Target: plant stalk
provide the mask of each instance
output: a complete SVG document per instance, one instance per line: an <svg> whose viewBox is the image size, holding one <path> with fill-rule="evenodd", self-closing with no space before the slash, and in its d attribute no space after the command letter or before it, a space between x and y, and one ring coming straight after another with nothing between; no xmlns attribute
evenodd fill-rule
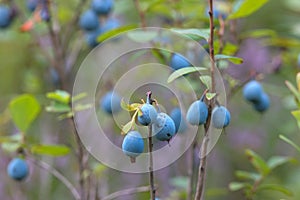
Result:
<svg viewBox="0 0 300 200"><path fill-rule="evenodd" d="M155 200L156 188L155 190L154 180L153 163L153 158L152 149L153 145L152 140L152 127L151 125L147 128L149 129L148 142L149 161L149 174L150 190L150 194L151 200Z"/></svg>
<svg viewBox="0 0 300 200"><path fill-rule="evenodd" d="M203 200L204 198L205 179L206 175L207 155L207 149L209 141L209 133L212 109L214 105L214 99L213 99L209 101L209 107L208 118L206 124L204 125L205 131L203 140L201 146L200 153L199 158L200 156L200 162L198 174L198 178L196 190L195 200ZM214 26L213 5L213 0L208 0L209 6L209 12L210 30L209 47L209 51L211 63L211 70L210 68L211 74L211 90L210 92L214 93L215 91L215 68L214 47Z"/></svg>

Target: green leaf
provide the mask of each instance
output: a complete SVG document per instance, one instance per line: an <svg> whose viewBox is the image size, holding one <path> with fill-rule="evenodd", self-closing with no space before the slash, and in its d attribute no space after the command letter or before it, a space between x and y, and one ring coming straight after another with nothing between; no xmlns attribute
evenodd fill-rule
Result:
<svg viewBox="0 0 300 200"><path fill-rule="evenodd" d="M294 110L296 111L292 111L291 113L297 121L297 124L300 129L300 110Z"/></svg>
<svg viewBox="0 0 300 200"><path fill-rule="evenodd" d="M300 147L292 141L283 135L279 135L279 138L292 146L300 153Z"/></svg>
<svg viewBox="0 0 300 200"><path fill-rule="evenodd" d="M293 161L293 159L289 157L283 156L274 156L270 158L267 162L268 165L271 170L274 169L279 166L287 163Z"/></svg>
<svg viewBox="0 0 300 200"><path fill-rule="evenodd" d="M289 81L285 81L285 83L288 88L293 94L297 99L298 102L300 102L300 94L298 90L293 86L295 85L292 85Z"/></svg>
<svg viewBox="0 0 300 200"><path fill-rule="evenodd" d="M58 116L58 120L61 120L73 117L74 115L75 114L71 111L66 113L65 113Z"/></svg>
<svg viewBox="0 0 300 200"><path fill-rule="evenodd" d="M288 196L293 196L293 193L288 189L280 185L270 184L266 184L259 186L257 189L257 191L269 190L276 191L280 192Z"/></svg>
<svg viewBox="0 0 300 200"><path fill-rule="evenodd" d="M127 33L127 36L132 40L136 42L142 43L147 42L149 42L156 38L158 36L158 32L157 31L147 30L135 30L137 31L132 31Z"/></svg>
<svg viewBox="0 0 300 200"><path fill-rule="evenodd" d="M136 103L131 104L127 104L124 100L123 98L121 101L121 105L122 109L126 110L127 111L134 111L140 108L142 104Z"/></svg>
<svg viewBox="0 0 300 200"><path fill-rule="evenodd" d="M21 131L26 132L29 127L34 120L35 120L37 116L40 111L40 105L33 95L25 94L20 96L19 96L12 100L9 104L9 110L12 117L12 119L15 124Z"/></svg>
<svg viewBox="0 0 300 200"><path fill-rule="evenodd" d="M75 108L73 109L77 112L81 111L92 108L92 104L76 104Z"/></svg>
<svg viewBox="0 0 300 200"><path fill-rule="evenodd" d="M266 176L268 173L269 175L270 169L266 162L257 154L253 151L249 149L248 148L245 152L249 159L251 163L258 171L259 173L260 171L261 175Z"/></svg>
<svg viewBox="0 0 300 200"><path fill-rule="evenodd" d="M249 188L252 186L248 183L238 182L231 182L229 185L229 190L233 191L237 191L245 188Z"/></svg>
<svg viewBox="0 0 300 200"><path fill-rule="evenodd" d="M22 146L22 138L23 138L21 134L18 134L14 135L5 137L1 137L1 140L0 138L2 145L3 146L1 146L3 150L7 152L12 153L16 152L18 148Z"/></svg>
<svg viewBox="0 0 300 200"><path fill-rule="evenodd" d="M77 101L81 99L82 99L88 95L85 93L81 93L77 95L72 97L72 101Z"/></svg>
<svg viewBox="0 0 300 200"><path fill-rule="evenodd" d="M207 75L204 75L199 77L201 82L207 87L205 88L210 88L211 86L211 77Z"/></svg>
<svg viewBox="0 0 300 200"><path fill-rule="evenodd" d="M22 138L22 135L20 134L16 134L18 135L6 136L0 136L0 143L16 143L21 142Z"/></svg>
<svg viewBox="0 0 300 200"><path fill-rule="evenodd" d="M47 112L59 113L70 112L71 110L70 106L67 104L62 103L60 102L55 101L51 102L51 105L50 105L45 108Z"/></svg>
<svg viewBox="0 0 300 200"><path fill-rule="evenodd" d="M241 37L244 38L253 38L270 37L276 37L277 35L276 31L275 31L271 29L258 29L256 30L252 30L248 32L242 34Z"/></svg>
<svg viewBox="0 0 300 200"><path fill-rule="evenodd" d="M131 121L130 121L125 125L123 127L121 133L122 135L126 134L131 130L135 123L135 119L139 111L139 109L137 109L133 115Z"/></svg>
<svg viewBox="0 0 300 200"><path fill-rule="evenodd" d="M243 59L238 57L225 55L219 54L217 55L215 55L215 60L218 61L223 60L227 60L233 63L234 64L241 64L243 63Z"/></svg>
<svg viewBox="0 0 300 200"><path fill-rule="evenodd" d="M169 76L167 82L170 83L179 77L180 77L187 74L195 72L207 71L207 68L201 67L184 67L186 68L182 68L175 71Z"/></svg>
<svg viewBox="0 0 300 200"><path fill-rule="evenodd" d="M175 177L170 180L171 185L180 189L184 189L187 188L189 179L187 178L189 177L179 176L177 177Z"/></svg>
<svg viewBox="0 0 300 200"><path fill-rule="evenodd" d="M53 145L43 144L39 144L37 145L33 145L31 148L31 152L34 154L44 155L53 156L65 156L65 155L69 154L70 150L67 146L63 145Z"/></svg>
<svg viewBox="0 0 300 200"><path fill-rule="evenodd" d="M228 18L229 20L234 19L246 17L250 15L261 8L264 5L269 1L267 0L244 0L244 1L239 8L235 12L228 16Z"/></svg>
<svg viewBox="0 0 300 200"><path fill-rule="evenodd" d="M60 102L65 104L69 104L70 102L70 94L68 92L61 90L57 90L54 92L50 92L46 94L47 98Z"/></svg>
<svg viewBox="0 0 300 200"><path fill-rule="evenodd" d="M245 180L251 180L255 181L261 178L261 175L257 173L250 172L239 170L238 169L235 173L235 175L238 179Z"/></svg>
<svg viewBox="0 0 300 200"><path fill-rule="evenodd" d="M209 100L213 99L216 95L216 93L206 93L206 97L208 101Z"/></svg>
<svg viewBox="0 0 300 200"><path fill-rule="evenodd" d="M97 37L97 42L103 42L105 40L110 38L127 31L137 28L137 25L125 25L127 26L122 26L108 31L104 33Z"/></svg>
<svg viewBox="0 0 300 200"><path fill-rule="evenodd" d="M208 29L171 29L171 30L180 34L182 34L194 40L198 41L202 39L206 39L208 41L210 34L210 30Z"/></svg>
<svg viewBox="0 0 300 200"><path fill-rule="evenodd" d="M97 177L98 175L98 177L102 175L103 173L107 168L105 165L101 164L95 164L97 165L93 166L93 172Z"/></svg>

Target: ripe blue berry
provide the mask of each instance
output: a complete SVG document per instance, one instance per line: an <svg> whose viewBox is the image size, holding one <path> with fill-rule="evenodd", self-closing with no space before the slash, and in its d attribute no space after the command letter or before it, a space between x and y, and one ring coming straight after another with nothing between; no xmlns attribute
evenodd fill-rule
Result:
<svg viewBox="0 0 300 200"><path fill-rule="evenodd" d="M185 119L182 115L182 113L180 109L180 108L176 107L178 108L174 108L170 113L170 116L173 120L175 124L176 132L177 133L181 133L186 131L187 127L187 125Z"/></svg>
<svg viewBox="0 0 300 200"><path fill-rule="evenodd" d="M243 89L243 95L246 100L254 103L259 101L261 98L263 91L263 89L260 83L255 80L252 80L245 85Z"/></svg>
<svg viewBox="0 0 300 200"><path fill-rule="evenodd" d="M140 110L142 114L143 115L138 115L138 122L142 125L147 126L153 123L156 119L158 114L157 113L156 109L151 104L147 103L143 104L141 108L140 109Z"/></svg>
<svg viewBox="0 0 300 200"><path fill-rule="evenodd" d="M91 3L91 8L97 13L95 14L102 15L106 15L110 13L114 5L114 1L112 0L93 0Z"/></svg>
<svg viewBox="0 0 300 200"><path fill-rule="evenodd" d="M15 180L20 181L26 178L29 172L29 168L27 163L22 159L18 158L15 158L9 162L7 169L7 172L10 177Z"/></svg>
<svg viewBox="0 0 300 200"><path fill-rule="evenodd" d="M11 24L12 18L12 13L11 9L7 6L2 6L4 5L0 6L0 28L6 28Z"/></svg>
<svg viewBox="0 0 300 200"><path fill-rule="evenodd" d="M99 37L102 33L102 31L101 27L98 27L96 30L87 32L85 35L85 38L88 45L93 48L94 47L95 47L100 43L98 42L97 41L98 35Z"/></svg>
<svg viewBox="0 0 300 200"><path fill-rule="evenodd" d="M79 26L84 30L89 31L96 30L98 28L99 24L98 16L91 10L88 10L86 11L82 14L81 15L79 21Z"/></svg>
<svg viewBox="0 0 300 200"><path fill-rule="evenodd" d="M38 4L38 0L27 0L26 5L27 9L31 12L33 12L36 8Z"/></svg>
<svg viewBox="0 0 300 200"><path fill-rule="evenodd" d="M189 61L185 59L182 55L175 53L174 53L171 58L170 65L170 67L174 69L175 70L181 69L182 68L191 66L191 63L187 62Z"/></svg>
<svg viewBox="0 0 300 200"><path fill-rule="evenodd" d="M267 94L265 93L263 93L261 97L260 101L258 101L258 102L254 104L254 109L260 112L264 112L265 111L269 108L270 104L270 100Z"/></svg>
<svg viewBox="0 0 300 200"><path fill-rule="evenodd" d="M221 129L229 125L231 118L230 112L223 106L218 106L214 108L212 112L212 124L215 128L220 129Z"/></svg>
<svg viewBox="0 0 300 200"><path fill-rule="evenodd" d="M190 106L187 112L187 113L186 117L188 122L192 125L194 125L198 126L203 124L207 122L206 121L208 116L208 108L206 104L202 101L200 100L196 100L198 101L193 102Z"/></svg>
<svg viewBox="0 0 300 200"><path fill-rule="evenodd" d="M142 137L139 132L135 131L132 131L128 132L123 141L122 145L122 149L124 153L125 154L131 158L131 162L135 162L135 158L141 154L143 152L144 148L144 142Z"/></svg>
<svg viewBox="0 0 300 200"><path fill-rule="evenodd" d="M100 103L101 107L106 113L111 114L116 113L121 110L120 101L121 103L121 98L116 92L110 91L109 91L101 98Z"/></svg>
<svg viewBox="0 0 300 200"><path fill-rule="evenodd" d="M114 29L118 28L120 25L119 21L116 19L110 18L106 20L106 21L101 28L102 28L102 31L103 33L108 31Z"/></svg>
<svg viewBox="0 0 300 200"><path fill-rule="evenodd" d="M171 117L165 113L159 113L157 116L155 123L153 125L153 132L156 138L157 139L161 141L168 141L175 135L176 131L175 124Z"/></svg>

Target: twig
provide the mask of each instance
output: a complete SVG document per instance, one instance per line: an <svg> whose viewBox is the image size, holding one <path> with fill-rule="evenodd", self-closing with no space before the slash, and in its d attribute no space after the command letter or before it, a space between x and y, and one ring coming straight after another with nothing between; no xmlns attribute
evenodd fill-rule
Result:
<svg viewBox="0 0 300 200"><path fill-rule="evenodd" d="M81 199L84 200L85 198L85 181L83 175L84 169L85 171L84 156L84 152L80 138L76 129L76 128L73 116L69 121L74 129L74 133L75 139L77 146L78 150L77 154L77 158L79 167L79 177L80 193Z"/></svg>
<svg viewBox="0 0 300 200"><path fill-rule="evenodd" d="M153 167L153 163L152 146L153 148L152 139L152 128L151 124L148 128L149 132L148 139L148 144L149 160L149 174L150 190L151 188L150 192L151 200L155 200L155 196L156 190L154 184L154 176Z"/></svg>
<svg viewBox="0 0 300 200"><path fill-rule="evenodd" d="M63 47L62 51L64 55L68 50L69 45L70 41L78 26L77 25L81 12L82 14L82 9L83 9L86 2L89 2L86 0L81 0L78 4L74 11L75 14L68 25L67 26L66 31L64 35L63 42L62 47L63 45Z"/></svg>
<svg viewBox="0 0 300 200"><path fill-rule="evenodd" d="M135 6L138 12L140 19L141 23L141 27L143 28L147 28L146 27L147 22L146 24L145 12L142 11L139 3L139 0L134 0Z"/></svg>
<svg viewBox="0 0 300 200"><path fill-rule="evenodd" d="M150 189L150 194L151 200L155 200L155 197L156 189L154 185L154 180L153 163L153 156L152 151L153 147L152 138L152 126L151 123L148 127L148 144L149 162L149 175ZM147 102L151 104L155 102L156 101L151 98L152 93L153 92L149 91L147 93Z"/></svg>
<svg viewBox="0 0 300 200"><path fill-rule="evenodd" d="M188 174L189 180L187 191L187 200L192 200L193 196L193 188L194 180L195 166L194 168L195 162L195 155L194 157L195 150L197 146L197 139L195 138L192 144L192 148L191 146L189 154L190 158L189 156L190 161L190 165L188 170Z"/></svg>
<svg viewBox="0 0 300 200"><path fill-rule="evenodd" d="M214 99L212 99L209 103L209 112L207 121L204 127L205 129L204 137L201 146L200 153L199 158L200 156L200 162L198 174L198 178L196 190L195 200L200 200L204 199L204 194L203 196L204 191L205 181L206 172L207 158L207 148L209 141L209 132L211 117L212 108L214 105ZM214 47L214 26L213 5L213 0L208 0L209 4L210 27L209 49L211 62L211 77L212 81L211 82L211 92L215 92L215 68Z"/></svg>
<svg viewBox="0 0 300 200"><path fill-rule="evenodd" d="M118 191L107 196L102 198L102 200L110 200L126 195L134 194L136 193L147 192L151 190L152 189L148 186L142 186L140 187L132 188Z"/></svg>
<svg viewBox="0 0 300 200"><path fill-rule="evenodd" d="M28 160L29 160L35 164L36 165L52 174L55 177L67 187L70 191L76 200L81 200L80 195L76 189L67 178L54 168L52 166L45 162L41 160L38 160L33 157L27 155Z"/></svg>

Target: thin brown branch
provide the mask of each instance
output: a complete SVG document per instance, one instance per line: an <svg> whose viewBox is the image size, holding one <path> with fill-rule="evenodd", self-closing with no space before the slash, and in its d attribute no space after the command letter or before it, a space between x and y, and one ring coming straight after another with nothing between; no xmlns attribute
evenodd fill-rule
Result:
<svg viewBox="0 0 300 200"><path fill-rule="evenodd" d="M45 162L41 160L35 159L34 157L30 156L27 155L28 160L29 160L36 165L45 170L51 174L55 177L62 183L67 187L72 194L76 200L81 200L80 196L77 190L76 189L67 178L54 168L52 166Z"/></svg>
<svg viewBox="0 0 300 200"><path fill-rule="evenodd" d="M199 158L200 156L200 162L198 174L198 178L196 190L195 200L200 200L204 199L204 195L205 179L206 175L207 155L207 149L209 141L209 133L212 109L214 105L214 99L213 99L209 101L209 105L208 118L206 123L204 127L205 129L204 137L201 146L200 153ZM213 5L213 0L208 0L209 6L210 31L209 45L209 49L211 64L211 92L215 92L215 68L214 47L214 26Z"/></svg>
<svg viewBox="0 0 300 200"><path fill-rule="evenodd" d="M142 186L140 187L132 188L118 191L107 196L102 198L102 200L110 200L126 195L134 194L136 193L147 192L151 190L151 187L149 186Z"/></svg>
<svg viewBox="0 0 300 200"><path fill-rule="evenodd" d="M84 151L80 138L76 129L75 122L73 117L69 120L71 124L71 126L74 128L73 133L74 131L75 143L76 141L78 151L77 152L77 159L79 167L79 180L80 192L81 200L84 200L86 195L85 192L85 182L83 174L85 169L84 155Z"/></svg>
<svg viewBox="0 0 300 200"><path fill-rule="evenodd" d="M138 12L140 19L141 23L141 27L144 28L146 28L147 24L145 14L144 10L143 12L140 6L139 0L134 0L134 2L136 9Z"/></svg>
<svg viewBox="0 0 300 200"><path fill-rule="evenodd" d="M196 136L195 138L190 149L189 154L189 160L190 162L188 172L189 181L187 189L187 200L192 200L193 198L193 189L194 181L195 169L194 164L195 166L195 155L194 157L195 150L197 147L197 141Z"/></svg>
<svg viewBox="0 0 300 200"><path fill-rule="evenodd" d="M152 127L151 125L147 128L149 129L148 142L149 161L149 174L150 190L151 188L150 192L151 200L155 200L155 196L156 190L154 184L154 176L153 167L153 163L152 146L153 148L152 139Z"/></svg>

